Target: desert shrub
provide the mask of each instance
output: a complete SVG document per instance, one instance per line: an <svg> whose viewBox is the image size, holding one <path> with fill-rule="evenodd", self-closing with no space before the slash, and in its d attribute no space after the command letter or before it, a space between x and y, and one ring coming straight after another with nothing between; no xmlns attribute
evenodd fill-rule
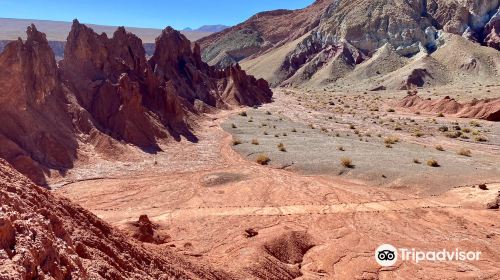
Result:
<svg viewBox="0 0 500 280"><path fill-rule="evenodd" d="M470 133L471 131L471 129L469 128L463 128L462 131L464 133Z"/></svg>
<svg viewBox="0 0 500 280"><path fill-rule="evenodd" d="M482 136L477 136L473 139L477 142L487 142L488 140L486 137Z"/></svg>
<svg viewBox="0 0 500 280"><path fill-rule="evenodd" d="M241 116L246 117L247 116L247 112L245 111L243 111L238 114Z"/></svg>
<svg viewBox="0 0 500 280"><path fill-rule="evenodd" d="M416 164L421 164L420 160L416 159L413 159L413 162Z"/></svg>
<svg viewBox="0 0 500 280"><path fill-rule="evenodd" d="M442 113L440 113L436 116L439 117L444 117L444 114Z"/></svg>
<svg viewBox="0 0 500 280"><path fill-rule="evenodd" d="M268 132L266 131L263 132L264 135L268 135Z"/></svg>
<svg viewBox="0 0 500 280"><path fill-rule="evenodd" d="M259 145L259 141L257 139L253 139L251 142L252 145Z"/></svg>
<svg viewBox="0 0 500 280"><path fill-rule="evenodd" d="M266 111L266 115L271 115L273 114L269 111Z"/></svg>
<svg viewBox="0 0 500 280"><path fill-rule="evenodd" d="M440 166L438 162L436 160L432 159L431 159L427 161L427 165L433 167L438 167Z"/></svg>
<svg viewBox="0 0 500 280"><path fill-rule="evenodd" d="M279 143L277 146L279 151L284 152L286 152L287 151L285 145L283 143Z"/></svg>
<svg viewBox="0 0 500 280"><path fill-rule="evenodd" d="M395 112L395 110L391 108L386 111L388 112Z"/></svg>
<svg viewBox="0 0 500 280"><path fill-rule="evenodd" d="M242 141L238 140L233 140L232 145L235 146L242 144Z"/></svg>
<svg viewBox="0 0 500 280"><path fill-rule="evenodd" d="M462 134L462 132L460 131L452 131L454 132L449 132L444 135L449 138L454 138L452 139L460 137Z"/></svg>
<svg viewBox="0 0 500 280"><path fill-rule="evenodd" d="M237 128L237 126L233 123L231 126L233 129Z"/></svg>
<svg viewBox="0 0 500 280"><path fill-rule="evenodd" d="M477 121L474 120L469 122L470 126L475 127L481 127L481 124Z"/></svg>
<svg viewBox="0 0 500 280"><path fill-rule="evenodd" d="M270 162L270 158L266 155L262 154L260 155L258 155L256 159L256 162L262 165L266 165Z"/></svg>
<svg viewBox="0 0 500 280"><path fill-rule="evenodd" d="M384 143L387 145L397 144L395 143L399 142L399 138L395 136L389 136L384 139Z"/></svg>
<svg viewBox="0 0 500 280"><path fill-rule="evenodd" d="M337 149L340 151L345 151L345 148L343 146L339 146Z"/></svg>
<svg viewBox="0 0 500 280"><path fill-rule="evenodd" d="M437 145L436 147L435 145L435 149L439 151L444 151L444 149L441 145Z"/></svg>
<svg viewBox="0 0 500 280"><path fill-rule="evenodd" d="M437 129L442 132L447 132L448 131L448 127L446 126L441 126Z"/></svg>
<svg viewBox="0 0 500 280"><path fill-rule="evenodd" d="M469 157L471 156L471 150L465 148L461 148L457 153L459 155Z"/></svg>
<svg viewBox="0 0 500 280"><path fill-rule="evenodd" d="M424 133L420 131L415 131L414 134L415 137L420 137L424 136Z"/></svg>
<svg viewBox="0 0 500 280"><path fill-rule="evenodd" d="M292 132L296 133L298 131L294 128L293 127Z"/></svg>
<svg viewBox="0 0 500 280"><path fill-rule="evenodd" d="M353 168L352 162L353 161L349 158L343 157L345 158L341 158L340 163L341 161L341 165L347 168Z"/></svg>

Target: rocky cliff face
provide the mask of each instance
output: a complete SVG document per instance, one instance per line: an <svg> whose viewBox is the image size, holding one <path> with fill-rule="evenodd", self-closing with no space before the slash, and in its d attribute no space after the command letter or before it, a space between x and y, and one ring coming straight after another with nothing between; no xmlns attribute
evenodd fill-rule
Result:
<svg viewBox="0 0 500 280"><path fill-rule="evenodd" d="M63 171L72 167L80 145L87 145L90 138L101 135L135 145L148 152L159 151L159 142L166 138L197 140L189 124L198 117L201 110L207 106L222 108L244 105L257 105L271 100L272 93L267 83L247 75L237 65L222 71L209 66L201 60L199 47L191 48L191 43L180 33L170 28L165 29L157 40L153 57L148 62L141 39L119 27L111 39L104 34L99 35L75 19L65 47L65 58L57 65L54 55L43 33L38 32L34 26L28 27L28 39L24 43L20 40L7 45L0 57L0 81L3 85L0 91L0 119L5 123L0 128L0 155L39 184L45 184L45 173L50 169Z"/></svg>
<svg viewBox="0 0 500 280"><path fill-rule="evenodd" d="M293 81L301 80L310 78L328 64L342 64L341 68L353 70L357 65L373 55L384 45L389 44L401 57L412 57L419 53L431 53L443 43L443 32L460 35L480 44L498 49L499 33L499 10L500 2L496 0L410 0L378 0L374 1L360 0L321 0L302 10L269 12L257 15L246 22L198 41L203 48L203 58L211 64L224 65L244 60L249 61L265 56L274 51L287 53L275 59L281 65L271 80L274 85L280 84L297 74ZM352 53L358 53L354 59L350 54L345 54L345 49ZM345 62L331 62L338 57ZM261 26L268 26L273 28L266 29ZM301 17L308 20L296 20ZM278 30L282 36L277 35Z"/></svg>
<svg viewBox="0 0 500 280"><path fill-rule="evenodd" d="M166 248L160 254L137 243L116 230L89 212L65 199L58 197L35 185L29 180L11 168L4 160L0 159L0 232L0 278L5 279L199 279L227 279L232 277L206 267L195 266Z"/></svg>
<svg viewBox="0 0 500 280"><path fill-rule="evenodd" d="M0 127L0 157L7 159L14 167L21 171L37 183L41 184L45 183L44 174L47 168L58 169L64 169L71 168L76 155L77 144L70 117L66 108L66 103L55 59L44 35L36 30L35 26L30 26L27 31L28 37L26 42L18 41L9 43L0 57L0 105L0 119L3 123Z"/></svg>

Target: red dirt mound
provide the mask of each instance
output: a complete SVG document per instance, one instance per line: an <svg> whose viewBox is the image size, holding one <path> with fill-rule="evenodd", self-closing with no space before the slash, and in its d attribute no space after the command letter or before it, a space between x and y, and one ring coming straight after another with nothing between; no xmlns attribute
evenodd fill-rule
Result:
<svg viewBox="0 0 500 280"><path fill-rule="evenodd" d="M398 107L408 108L412 111L417 112L417 111L435 113L440 113L449 115L453 115L457 117L481 119L492 121L500 121L500 98L480 100L474 100L468 103L462 104L447 96L440 100L423 99L419 96L415 94L410 94L397 103Z"/></svg>
<svg viewBox="0 0 500 280"><path fill-rule="evenodd" d="M231 276L204 268L198 267L164 249L161 253L151 252L128 238L89 212L65 199L53 195L34 184L10 167L5 161L0 159L0 279L146 279L225 279Z"/></svg>

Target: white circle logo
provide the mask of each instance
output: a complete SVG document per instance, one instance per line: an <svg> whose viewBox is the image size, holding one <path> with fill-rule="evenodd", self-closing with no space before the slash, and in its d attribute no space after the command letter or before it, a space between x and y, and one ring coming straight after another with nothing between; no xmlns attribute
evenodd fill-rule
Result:
<svg viewBox="0 0 500 280"><path fill-rule="evenodd" d="M378 264L385 267L392 266L397 262L397 249L393 246L389 244L384 244L380 246L375 250L375 258Z"/></svg>

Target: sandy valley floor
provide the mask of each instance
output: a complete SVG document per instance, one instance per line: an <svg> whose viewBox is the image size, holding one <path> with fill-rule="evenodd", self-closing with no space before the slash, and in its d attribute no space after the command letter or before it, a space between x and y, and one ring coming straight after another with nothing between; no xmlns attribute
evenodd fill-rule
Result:
<svg viewBox="0 0 500 280"><path fill-rule="evenodd" d="M181 142L167 147L153 158L118 163L102 162L102 170L83 165L71 171L64 180L52 183L56 192L68 197L105 220L125 230L143 213L160 226L159 232L168 237L165 244L148 246L169 246L195 259L203 259L229 271L239 278L290 279L414 279L500 279L500 216L498 210L486 209L485 205L496 198L500 191L500 123L455 119L405 112L391 105L402 95L383 93L300 93L289 90L276 90L275 102L256 109L236 110L214 114L202 124L198 143ZM456 249L482 251L481 261L429 262L398 262L394 268L380 268L373 257L374 249L384 243L423 250ZM443 127L462 131L470 138L449 138L439 129ZM269 156L269 165L259 165L254 161L258 155ZM351 159L351 166L341 166L341 158ZM426 162L435 159L440 167L431 167ZM488 142L475 142L475 136L483 136ZM250 237L245 233L252 228L258 235ZM469 150L470 156L457 154L461 150ZM482 183L487 183L487 191L477 187Z"/></svg>

